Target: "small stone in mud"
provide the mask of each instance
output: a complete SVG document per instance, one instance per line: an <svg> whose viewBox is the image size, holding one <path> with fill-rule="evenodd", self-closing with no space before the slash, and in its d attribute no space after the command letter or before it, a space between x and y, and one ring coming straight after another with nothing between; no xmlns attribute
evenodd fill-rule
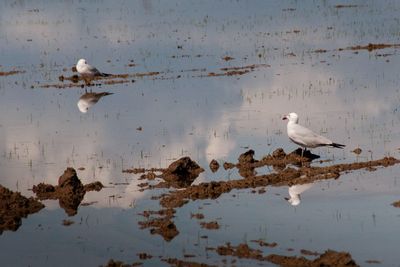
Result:
<svg viewBox="0 0 400 267"><path fill-rule="evenodd" d="M170 164L168 168L165 170L163 172L162 178L167 182L174 186L179 188L188 186L198 177L200 173L205 170L199 166L196 162L190 159L190 157L184 157Z"/></svg>
<svg viewBox="0 0 400 267"><path fill-rule="evenodd" d="M218 162L214 159L210 162L209 166L210 168L210 169L213 173L217 171L218 171L218 170L220 166Z"/></svg>
<svg viewBox="0 0 400 267"><path fill-rule="evenodd" d="M218 223L219 222L213 221L211 222L202 222L200 223L201 227L206 229L213 230L219 229L220 227Z"/></svg>
<svg viewBox="0 0 400 267"><path fill-rule="evenodd" d="M141 127L137 127L136 130L138 131L142 131L144 129Z"/></svg>
<svg viewBox="0 0 400 267"><path fill-rule="evenodd" d="M358 155L361 154L362 150L361 148L357 148L352 151L353 153Z"/></svg>

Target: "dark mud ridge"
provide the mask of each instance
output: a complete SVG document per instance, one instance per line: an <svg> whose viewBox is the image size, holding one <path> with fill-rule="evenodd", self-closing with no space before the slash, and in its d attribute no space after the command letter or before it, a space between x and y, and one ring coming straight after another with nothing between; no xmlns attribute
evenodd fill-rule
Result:
<svg viewBox="0 0 400 267"><path fill-rule="evenodd" d="M164 181L155 185L146 184L146 190L163 187L179 187L181 190L174 190L152 198L158 200L162 208L160 211L146 211L141 214L148 220L139 223L142 228L150 228L151 234L160 234L165 240L169 241L173 239L179 232L173 221L175 209L181 207L190 201L209 199L215 199L219 197L223 194L235 189L251 189L260 188L265 192L264 187L271 186L289 186L297 184L302 184L311 183L315 181L329 179L338 179L341 174L350 172L355 170L364 169L368 171L373 171L380 167L387 167L400 163L400 161L392 157L387 157L377 160L344 164L338 164L329 166L321 167L310 166L310 162L319 157L308 152L301 158L301 150L296 150L288 154L285 153L281 147L272 153L259 160L254 159L254 151L250 150L240 155L237 163L225 163L224 167L237 168L242 179L223 181L215 181L207 182L196 185L190 185L203 169L196 163L187 157L180 159L172 164L166 169L157 169L163 174L156 176L150 174L152 181L155 177L163 179ZM264 166L272 166L273 172L266 174L257 175L256 169ZM139 169L126 170L126 172L137 172ZM146 179L149 175L144 173L141 179ZM143 173L147 170L140 169ZM153 173L151 168L148 172Z"/></svg>
<svg viewBox="0 0 400 267"><path fill-rule="evenodd" d="M58 199L60 207L64 209L66 213L70 216L77 214L78 207L82 201L86 192L89 191L99 191L104 187L99 181L89 184L83 185L80 180L77 176L75 169L71 168L67 168L64 172L59 178L57 186L42 183L33 186L33 191L40 200L44 200L51 199L55 200Z"/></svg>
<svg viewBox="0 0 400 267"><path fill-rule="evenodd" d="M240 258L253 259L259 261L266 261L279 265L277 266L296 267L300 266L305 267L311 267L330 266L335 267L354 266L358 266L352 258L350 254L346 252L338 252L331 250L327 250L317 258L313 260L306 259L305 257L288 256L284 256L275 254L271 254L267 256L263 256L262 252L259 250L250 248L247 244L240 244L237 246L231 246L229 242L224 246L218 246L215 250L219 255L224 256L234 256Z"/></svg>
<svg viewBox="0 0 400 267"><path fill-rule="evenodd" d="M30 214L36 213L37 212L44 208L44 205L35 199L31 197L27 198L23 196L18 192L14 192L0 185L0 234L6 230L16 231L20 226L22 222L21 218L26 218Z"/></svg>
<svg viewBox="0 0 400 267"><path fill-rule="evenodd" d="M274 254L270 254L265 257L260 250L254 249L243 243L233 247L229 242L226 245L215 248L207 248L208 251L213 250L219 255L225 257L225 256L236 257L240 259L245 259L258 261L261 265L261 262L268 262L278 265L276 266L295 267L322 267L320 266L329 267L354 267L359 266L352 258L350 254L346 252L337 252L332 250L328 250L321 254L317 253L304 253L305 255L317 257L315 259L311 260L301 256L286 256ZM200 263L192 261L185 261L174 258L165 258L161 260L173 266L182 267L210 267L216 265L209 265L205 263ZM131 264L125 264L119 261L110 260L106 266L107 267L122 267L137 266L143 264L140 262ZM223 258L222 265L226 266L227 261ZM236 263L235 258L230 263ZM140 258L145 260L146 258Z"/></svg>
<svg viewBox="0 0 400 267"><path fill-rule="evenodd" d="M85 80L77 74L70 75L60 75L58 78L61 83L47 84L42 84L38 87L45 88L54 88L59 89L84 87L85 85L90 86L112 85L117 84L135 83L135 79L140 79L147 78L153 80L166 80L179 79L184 77L193 78L201 78L227 76L239 76L253 72L261 68L266 68L271 66L267 64L252 64L250 65L231 67L221 67L215 72L210 72L205 69L186 69L180 70L175 73L171 71L158 71L130 73L116 74L111 74L106 77L95 77L90 80ZM3 75L11 75L16 73L5 73ZM73 67L73 73L77 70Z"/></svg>

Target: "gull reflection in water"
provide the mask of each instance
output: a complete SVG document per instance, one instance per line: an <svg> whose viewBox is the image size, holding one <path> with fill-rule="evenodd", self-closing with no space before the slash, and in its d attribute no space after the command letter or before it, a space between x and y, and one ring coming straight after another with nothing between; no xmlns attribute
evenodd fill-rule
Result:
<svg viewBox="0 0 400 267"><path fill-rule="evenodd" d="M99 101L102 97L113 94L114 93L104 92L97 93L91 92L85 92L79 99L77 105L81 113L87 113L88 110Z"/></svg>
<svg viewBox="0 0 400 267"><path fill-rule="evenodd" d="M309 184L299 184L291 186L288 189L288 191L290 198L285 198L292 206L296 206L300 204L301 200L300 194L309 189L314 185L311 183L307 183Z"/></svg>

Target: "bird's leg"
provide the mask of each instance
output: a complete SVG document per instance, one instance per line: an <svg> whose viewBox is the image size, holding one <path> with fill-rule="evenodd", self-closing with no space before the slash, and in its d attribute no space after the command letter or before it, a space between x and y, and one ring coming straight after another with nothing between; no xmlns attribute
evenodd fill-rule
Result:
<svg viewBox="0 0 400 267"><path fill-rule="evenodd" d="M303 159L303 155L306 149L305 147L302 149L301 156Z"/></svg>

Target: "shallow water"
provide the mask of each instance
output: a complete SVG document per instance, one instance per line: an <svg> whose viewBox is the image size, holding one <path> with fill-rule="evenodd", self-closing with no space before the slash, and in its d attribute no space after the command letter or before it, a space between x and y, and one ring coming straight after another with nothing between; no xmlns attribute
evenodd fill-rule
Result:
<svg viewBox="0 0 400 267"><path fill-rule="evenodd" d="M0 77L0 184L26 196L32 196L31 187L41 182L56 184L66 167L85 168L77 173L84 184L98 180L110 188L86 194L84 202L97 202L87 207L80 207L77 215L69 218L55 201L45 201L46 208L22 221L22 226L15 232L5 231L0 237L0 256L3 266L98 266L113 258L129 263L141 261L136 253L145 252L155 256L142 262L147 266L161 263L157 256L184 258L185 253L196 256L187 260L221 265L224 258L204 248L244 242L255 248L260 248L252 240L261 238L279 245L274 248L261 248L266 256L270 253L300 255L300 249L322 252L328 249L348 251L359 265L365 265L367 260L379 260L382 266L399 266L395 248L400 239L396 233L400 223L400 210L389 205L399 199L398 166L370 172L362 170L342 175L338 180L319 182L302 193L301 205L292 208L283 198L289 197L287 187L268 187L265 194L254 194L248 189L225 194L216 200L194 201L178 210L174 219L180 234L170 242L139 228L140 211L159 208L157 202L151 199L152 191L139 192L138 175L122 173L123 169L134 167L160 168L183 156L189 156L207 170L195 182L241 178L236 172L220 170L213 174L207 167L211 160L235 162L240 153L253 148L257 159L281 147L290 152L297 147L286 138L286 123L281 120L283 114L294 111L299 114L301 123L339 143L346 144L346 150L319 148L312 151L331 164L377 159L387 155L399 157L400 139L400 117L398 79L398 47L373 50L351 50L346 48L371 43L399 44L399 1L355 1L355 7L336 8L332 1L211 1L157 1L147 0L131 2L85 1L44 1L4 1L0 3L0 72L16 70L21 73ZM57 77L74 75L70 68L82 57L105 73L122 74L161 72L157 75L128 78L130 82L58 89L47 85L64 84ZM77 102L87 89L96 92L111 92L85 113L78 111ZM218 230L202 230L197 219L190 219L190 213L203 212L206 221L217 220L222 227ZM221 68L251 66L258 66L243 75L208 77L209 73L225 73ZM237 266L258 265L255 261L238 259ZM62 225L63 218L76 222L68 227ZM364 151L358 156L350 151L358 147ZM226 55L234 59L225 61Z"/></svg>

